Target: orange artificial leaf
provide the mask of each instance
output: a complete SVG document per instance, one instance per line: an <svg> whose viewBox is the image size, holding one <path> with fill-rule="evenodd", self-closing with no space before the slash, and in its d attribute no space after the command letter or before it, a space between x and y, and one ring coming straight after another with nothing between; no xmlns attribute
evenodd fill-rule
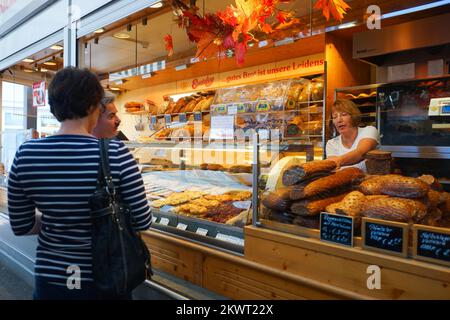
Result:
<svg viewBox="0 0 450 320"><path fill-rule="evenodd" d="M335 20L341 21L346 13L346 11L351 8L350 7L345 1L341 0L318 0L313 8L318 9L322 9L322 13L323 15L326 19L328 21L330 17L330 12L331 14Z"/></svg>
<svg viewBox="0 0 450 320"><path fill-rule="evenodd" d="M168 53L168 55L169 57L173 55L173 39L171 35L167 34L164 38L165 44L165 49Z"/></svg>
<svg viewBox="0 0 450 320"><path fill-rule="evenodd" d="M282 24L286 22L289 19L293 17L293 13L291 12L279 11L276 17L277 20Z"/></svg>
<svg viewBox="0 0 450 320"><path fill-rule="evenodd" d="M261 30L265 33L269 34L273 32L273 30L270 24L265 23L261 26Z"/></svg>

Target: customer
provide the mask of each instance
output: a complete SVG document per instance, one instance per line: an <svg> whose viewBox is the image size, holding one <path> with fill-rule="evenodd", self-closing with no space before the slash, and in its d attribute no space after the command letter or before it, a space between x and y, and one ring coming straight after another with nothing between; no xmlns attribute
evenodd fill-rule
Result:
<svg viewBox="0 0 450 320"><path fill-rule="evenodd" d="M92 277L91 232L91 222L88 200L95 190L99 165L99 155L98 140L90 134L97 122L100 112L100 103L104 93L97 77L88 70L69 67L58 72L48 87L50 110L61 124L60 128L56 135L41 139L27 141L18 148L9 176L8 189L8 206L12 231L19 236L26 235L36 231L39 233L35 269L35 299L86 299L111 298L116 299L131 298L131 294L121 297L100 297ZM151 213L145 196L143 182L136 163L126 147L119 141L111 141L109 145L109 155L113 180L121 194L124 202L129 204L135 219L136 230L146 230L151 222ZM42 220L37 219L35 208L42 212Z"/></svg>
<svg viewBox="0 0 450 320"><path fill-rule="evenodd" d="M361 114L357 106L351 100L336 100L332 106L331 112L333 124L340 135L328 141L326 147L326 152L327 158L335 161L338 168L346 166L355 166L366 172L366 167L364 157L366 153L376 148L379 143L379 135L377 129L371 125L363 128L359 127L361 120Z"/></svg>
<svg viewBox="0 0 450 320"><path fill-rule="evenodd" d="M111 93L106 91L104 97L101 101L101 113L98 120L96 125L93 131L93 135L98 138L113 138L117 135L119 126L121 122L120 118L117 116L118 111L114 103L115 99L115 95Z"/></svg>

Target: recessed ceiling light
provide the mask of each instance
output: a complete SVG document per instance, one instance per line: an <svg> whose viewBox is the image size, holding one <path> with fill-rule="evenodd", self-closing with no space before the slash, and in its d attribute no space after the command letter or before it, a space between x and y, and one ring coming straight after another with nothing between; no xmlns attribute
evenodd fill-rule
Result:
<svg viewBox="0 0 450 320"><path fill-rule="evenodd" d="M105 32L105 29L104 28L101 28L94 31L94 33L98 33L96 34L101 33Z"/></svg>
<svg viewBox="0 0 450 320"><path fill-rule="evenodd" d="M50 49L55 50L61 50L64 48L62 46L58 45L54 45L50 47Z"/></svg>
<svg viewBox="0 0 450 320"><path fill-rule="evenodd" d="M35 60L28 58L24 59L21 61L28 63L33 63Z"/></svg>
<svg viewBox="0 0 450 320"><path fill-rule="evenodd" d="M119 39L129 39L130 37L130 35L126 33L117 33L112 36Z"/></svg>
<svg viewBox="0 0 450 320"><path fill-rule="evenodd" d="M115 91L120 91L121 89L117 87L110 87L110 90Z"/></svg>
<svg viewBox="0 0 450 320"><path fill-rule="evenodd" d="M46 73L44 72L48 72L48 69L44 68L43 69L41 66L40 71Z"/></svg>
<svg viewBox="0 0 450 320"><path fill-rule="evenodd" d="M160 0L160 2L157 2L151 5L150 4L150 8L160 8L164 5L163 4Z"/></svg>
<svg viewBox="0 0 450 320"><path fill-rule="evenodd" d="M47 61L43 63L44 65L51 66L56 66L56 62L52 61Z"/></svg>
<svg viewBox="0 0 450 320"><path fill-rule="evenodd" d="M24 69L23 71L27 73L32 73L35 72L31 69Z"/></svg>

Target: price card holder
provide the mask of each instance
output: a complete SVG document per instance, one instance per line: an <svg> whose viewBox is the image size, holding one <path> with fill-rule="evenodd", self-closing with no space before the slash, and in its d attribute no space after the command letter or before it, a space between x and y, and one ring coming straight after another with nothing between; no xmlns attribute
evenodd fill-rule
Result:
<svg viewBox="0 0 450 320"><path fill-rule="evenodd" d="M354 224L353 217L345 216L322 212L320 216L320 240L330 242L337 244L353 247L353 234Z"/></svg>
<svg viewBox="0 0 450 320"><path fill-rule="evenodd" d="M152 223L155 223L157 221L157 217L156 216L152 216L152 220L151 218Z"/></svg>
<svg viewBox="0 0 450 320"><path fill-rule="evenodd" d="M179 121L180 123L184 123L187 122L187 118L186 113L183 113L179 114Z"/></svg>
<svg viewBox="0 0 450 320"><path fill-rule="evenodd" d="M236 105L228 105L227 108L228 111L228 115L234 115L238 113L238 106Z"/></svg>
<svg viewBox="0 0 450 320"><path fill-rule="evenodd" d="M164 116L165 122L167 125L171 124L172 122L172 116L169 114L168 114Z"/></svg>
<svg viewBox="0 0 450 320"><path fill-rule="evenodd" d="M413 257L416 259L450 266L450 229L433 227L420 225L413 225Z"/></svg>
<svg viewBox="0 0 450 320"><path fill-rule="evenodd" d="M162 225L168 226L170 221L168 218L163 218L165 217L161 218L159 223Z"/></svg>
<svg viewBox="0 0 450 320"><path fill-rule="evenodd" d="M217 233L216 235L216 239L227 242L239 245L244 245L244 240L240 238L228 235L223 234L221 233Z"/></svg>
<svg viewBox="0 0 450 320"><path fill-rule="evenodd" d="M408 252L409 225L407 223L403 223L367 218L365 216L362 220L362 230L363 248L388 254L401 256L407 258Z"/></svg>
<svg viewBox="0 0 450 320"><path fill-rule="evenodd" d="M201 227L197 228L196 233L197 234L204 236L206 236L208 234L208 230L203 228L199 228Z"/></svg>
<svg viewBox="0 0 450 320"><path fill-rule="evenodd" d="M202 113L200 112L194 112L194 121L202 121Z"/></svg>
<svg viewBox="0 0 450 320"><path fill-rule="evenodd" d="M184 231L185 230L187 229L188 225L183 223L178 223L176 228Z"/></svg>

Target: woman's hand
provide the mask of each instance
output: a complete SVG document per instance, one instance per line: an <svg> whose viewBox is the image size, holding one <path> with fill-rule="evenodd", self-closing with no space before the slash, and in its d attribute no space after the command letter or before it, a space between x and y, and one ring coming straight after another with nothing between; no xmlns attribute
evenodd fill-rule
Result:
<svg viewBox="0 0 450 320"><path fill-rule="evenodd" d="M342 160L341 157L335 156L331 157L327 158L327 159L335 162L336 166L336 170L339 170L340 169Z"/></svg>

